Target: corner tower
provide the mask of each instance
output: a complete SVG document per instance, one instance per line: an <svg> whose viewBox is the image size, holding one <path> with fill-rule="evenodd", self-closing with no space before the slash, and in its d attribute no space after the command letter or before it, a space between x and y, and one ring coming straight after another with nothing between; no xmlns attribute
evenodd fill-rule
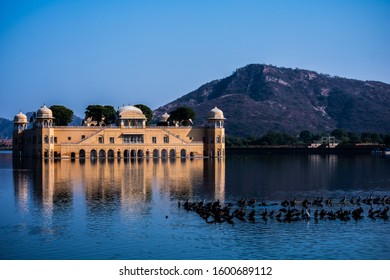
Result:
<svg viewBox="0 0 390 280"><path fill-rule="evenodd" d="M53 126L53 115L51 109L50 109L44 105L37 110L35 120L34 119L35 123L34 122L35 127L48 128L49 128Z"/></svg>
<svg viewBox="0 0 390 280"><path fill-rule="evenodd" d="M27 116L21 112L18 113L18 114L14 116L14 122L13 120L14 125L13 136L13 143L12 147L13 151L13 155L18 156L22 156L24 153L24 135L28 125Z"/></svg>
<svg viewBox="0 0 390 280"><path fill-rule="evenodd" d="M14 131L18 132L19 133L26 129L27 129L28 122L27 120L27 116L20 111L17 115L14 116Z"/></svg>
<svg viewBox="0 0 390 280"><path fill-rule="evenodd" d="M210 157L221 158L225 157L225 134L224 123L225 119L224 116L223 111L216 107L209 111L208 116L208 128L207 155Z"/></svg>
<svg viewBox="0 0 390 280"><path fill-rule="evenodd" d="M34 122L36 142L36 147L35 147L38 157L45 158L54 158L54 140L53 115L51 109L50 109L44 105L37 110L36 115Z"/></svg>

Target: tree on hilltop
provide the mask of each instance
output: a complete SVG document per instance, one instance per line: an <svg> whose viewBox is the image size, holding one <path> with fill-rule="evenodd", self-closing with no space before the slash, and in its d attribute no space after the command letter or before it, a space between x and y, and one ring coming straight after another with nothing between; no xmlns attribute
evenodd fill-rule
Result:
<svg viewBox="0 0 390 280"><path fill-rule="evenodd" d="M90 118L94 121L96 121L99 125L102 121L105 125L108 125L114 123L116 119L115 114L115 110L113 106L109 105L103 105L105 106L99 105L90 105L86 108L85 115L85 119Z"/></svg>
<svg viewBox="0 0 390 280"><path fill-rule="evenodd" d="M56 126L68 126L69 123L72 122L74 112L70 109L62 105L53 105L49 108L52 112L54 119L53 121Z"/></svg>
<svg viewBox="0 0 390 280"><path fill-rule="evenodd" d="M180 107L169 113L170 114L169 121L171 121L175 123L179 123L181 125L187 126L192 125L193 121L194 120L196 115L194 111L191 108L184 106Z"/></svg>

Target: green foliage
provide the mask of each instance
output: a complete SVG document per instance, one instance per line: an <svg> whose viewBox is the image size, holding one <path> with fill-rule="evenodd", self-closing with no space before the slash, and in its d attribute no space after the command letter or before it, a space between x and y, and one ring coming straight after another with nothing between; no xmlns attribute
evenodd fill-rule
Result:
<svg viewBox="0 0 390 280"><path fill-rule="evenodd" d="M336 128L338 129L334 129L331 133L331 137L332 136L336 137L336 139L341 140L346 137L347 137L348 133L343 129Z"/></svg>
<svg viewBox="0 0 390 280"><path fill-rule="evenodd" d="M62 105L52 105L50 108L51 112L52 111L54 119L54 124L57 126L67 126L73 119L73 114L74 114L72 110Z"/></svg>
<svg viewBox="0 0 390 280"><path fill-rule="evenodd" d="M191 108L184 106L182 106L169 113L170 114L169 121L177 122L181 124L182 125L191 125L191 123L195 118L196 114L195 113Z"/></svg>
<svg viewBox="0 0 390 280"><path fill-rule="evenodd" d="M302 130L298 137L291 136L285 133L273 132L269 132L261 137L241 137L227 136L226 141L227 147L258 146L293 146L299 144L303 144L307 145L316 141L317 141L328 134L314 134L307 130ZM332 134L345 145L351 145L359 143L363 143L382 144L390 146L390 135L387 135L375 133L362 133L348 132L342 129L335 129Z"/></svg>
<svg viewBox="0 0 390 280"><path fill-rule="evenodd" d="M307 144L312 142L313 140L313 135L310 131L306 130L304 130L300 132L299 136L299 140L302 142Z"/></svg>
<svg viewBox="0 0 390 280"><path fill-rule="evenodd" d="M146 125L150 125L152 121L153 117L153 112L150 107L147 106L143 104L135 104L137 105L133 105L136 107L140 109L141 109L141 110L146 117L147 118Z"/></svg>
<svg viewBox="0 0 390 280"><path fill-rule="evenodd" d="M297 139L285 133L270 132L260 138L260 142L265 144L266 145L292 145L296 143L297 143Z"/></svg>
<svg viewBox="0 0 390 280"><path fill-rule="evenodd" d="M103 105L105 106L99 105L89 105L86 109L85 114L85 118L91 117L93 121L97 121L99 124L104 118L104 124L107 125L114 123L116 118L115 115L115 110L113 106L109 105Z"/></svg>
<svg viewBox="0 0 390 280"><path fill-rule="evenodd" d="M239 147L243 146L243 143L241 138L239 137L227 136L226 139L226 146L229 147Z"/></svg>

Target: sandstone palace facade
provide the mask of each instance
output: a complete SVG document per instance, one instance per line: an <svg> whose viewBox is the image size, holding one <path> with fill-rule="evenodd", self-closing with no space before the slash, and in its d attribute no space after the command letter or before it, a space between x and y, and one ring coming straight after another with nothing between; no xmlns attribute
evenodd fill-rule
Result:
<svg viewBox="0 0 390 280"><path fill-rule="evenodd" d="M208 125L203 127L173 126L146 126L146 117L139 108L132 106L125 106L118 109L116 113L116 124L108 126L92 126L87 124L82 126L54 126L53 121L53 115L51 110L44 105L36 112L34 120L29 124L26 115L21 112L14 117L13 148L13 155L19 157L29 157L49 159L54 158L68 159L81 158L172 158L199 157L225 157L225 143L224 116L222 111L216 107L208 113ZM169 114L164 114L160 119L160 123L168 122Z"/></svg>

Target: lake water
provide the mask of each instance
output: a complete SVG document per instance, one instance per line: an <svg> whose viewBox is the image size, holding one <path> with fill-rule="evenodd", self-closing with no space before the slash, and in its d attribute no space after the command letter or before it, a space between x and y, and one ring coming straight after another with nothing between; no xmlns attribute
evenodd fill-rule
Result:
<svg viewBox="0 0 390 280"><path fill-rule="evenodd" d="M311 218L291 222L278 221L274 218L261 219L261 212L281 209L281 200L299 200L333 197L334 205L325 209L336 211L341 207L353 210L356 205L340 205L339 201L344 197L382 197L390 195L390 159L371 155L347 156L335 155L230 155L224 160L200 159L188 160L145 160L82 161L76 160L46 161L13 159L11 153L0 153L0 259L286 259L390 259L390 223L387 219L366 217L370 206L363 204L364 218L360 220L345 220L313 219L313 213L318 207L310 205ZM185 200L212 202L219 200L223 206L230 202L232 210L241 208L236 202L243 197L257 200L255 207L247 206L247 211L256 210L256 222L234 220L234 226L227 223L207 223L195 211L186 211L183 207ZM385 205L373 205L374 209L384 209ZM262 202L272 206L258 206Z"/></svg>

